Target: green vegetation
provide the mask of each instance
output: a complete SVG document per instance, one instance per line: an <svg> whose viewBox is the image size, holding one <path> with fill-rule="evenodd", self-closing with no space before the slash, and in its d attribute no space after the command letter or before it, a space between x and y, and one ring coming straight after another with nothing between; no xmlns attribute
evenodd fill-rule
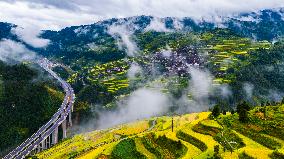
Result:
<svg viewBox="0 0 284 159"><path fill-rule="evenodd" d="M219 105L215 105L213 108L212 112L212 116L216 118L220 115L220 109Z"/></svg>
<svg viewBox="0 0 284 159"><path fill-rule="evenodd" d="M183 156L186 153L187 149L180 141L177 142L173 141L165 136L166 135L160 136L156 138L154 134L149 134L145 136L142 141L146 149L150 152L154 154L159 158L179 158Z"/></svg>
<svg viewBox="0 0 284 159"><path fill-rule="evenodd" d="M269 156L273 159L284 159L284 154L277 151L273 151L273 153Z"/></svg>
<svg viewBox="0 0 284 159"><path fill-rule="evenodd" d="M239 156L239 159L255 159L244 152L240 154L239 154L238 158Z"/></svg>
<svg viewBox="0 0 284 159"><path fill-rule="evenodd" d="M202 151L204 151L208 148L205 143L204 143L198 139L192 136L181 131L180 130L177 134L177 136L178 138L190 143L191 144L195 146L201 150Z"/></svg>
<svg viewBox="0 0 284 159"><path fill-rule="evenodd" d="M248 117L248 112L250 109L249 105L245 102L238 104L237 107L237 114L238 112L240 122L244 123L248 122L249 118Z"/></svg>
<svg viewBox="0 0 284 159"><path fill-rule="evenodd" d="M121 141L114 147L114 148L111 154L111 158L116 159L142 159L146 158L143 154L139 153L136 149L135 143L134 139L126 139Z"/></svg>
<svg viewBox="0 0 284 159"><path fill-rule="evenodd" d="M38 75L38 72L27 65L23 64L11 65L7 65L0 61L0 76L1 85L0 95L1 93L0 102L0 148L2 153L11 148L16 146L22 142L30 136L40 128L53 115L60 105L62 101L64 95L58 91L60 87L51 83L55 81L42 81Z"/></svg>

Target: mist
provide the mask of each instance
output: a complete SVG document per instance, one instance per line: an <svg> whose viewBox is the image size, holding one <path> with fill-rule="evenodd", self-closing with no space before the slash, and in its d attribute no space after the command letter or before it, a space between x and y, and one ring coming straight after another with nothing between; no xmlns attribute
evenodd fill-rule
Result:
<svg viewBox="0 0 284 159"><path fill-rule="evenodd" d="M135 56L137 54L138 50L138 48L136 44L132 39L131 37L132 33L126 25L118 25L114 24L108 28L108 33L112 36L117 40L117 44L120 49L123 49L123 47L126 47L126 51L128 56Z"/></svg>
<svg viewBox="0 0 284 159"><path fill-rule="evenodd" d="M112 126L125 123L141 119L148 118L161 115L167 112L170 106L169 104L169 100L167 96L158 91L146 89L147 88L142 88L135 91L129 96L127 100L119 101L118 102L118 110L114 112L110 112L101 114L98 123L98 129L112 127Z"/></svg>
<svg viewBox="0 0 284 159"><path fill-rule="evenodd" d="M130 67L127 73L127 77L130 79L132 79L136 77L137 76L142 73L142 68L136 63L132 63L130 66Z"/></svg>
<svg viewBox="0 0 284 159"><path fill-rule="evenodd" d="M193 98L201 102L206 102L209 96L210 92L212 89L213 82L213 78L211 74L207 71L203 71L197 68L191 67L189 72L190 72L191 77L190 84L190 90L193 96Z"/></svg>
<svg viewBox="0 0 284 159"><path fill-rule="evenodd" d="M22 44L11 40L5 39L1 41L0 42L0 60L7 62L11 62L15 61L19 62L28 61L32 61L36 59L37 57L35 53L29 50Z"/></svg>
<svg viewBox="0 0 284 159"><path fill-rule="evenodd" d="M154 17L151 21L149 25L145 28L145 31L149 31L164 32L169 32L172 30L167 29L164 21L160 18Z"/></svg>
<svg viewBox="0 0 284 159"><path fill-rule="evenodd" d="M34 25L30 25L30 26L21 27L17 27L12 29L11 32L16 35L23 41L28 44L36 48L40 48L45 47L50 43L50 40L41 38L39 37L42 32L38 27Z"/></svg>
<svg viewBox="0 0 284 159"><path fill-rule="evenodd" d="M248 99L252 98L253 94L254 86L252 84L248 83L244 83L243 86L243 88L246 94L247 98Z"/></svg>

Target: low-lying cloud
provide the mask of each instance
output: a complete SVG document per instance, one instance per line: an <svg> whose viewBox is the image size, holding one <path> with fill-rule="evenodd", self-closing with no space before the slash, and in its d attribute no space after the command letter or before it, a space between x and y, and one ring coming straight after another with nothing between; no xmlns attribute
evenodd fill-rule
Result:
<svg viewBox="0 0 284 159"><path fill-rule="evenodd" d="M12 61L16 61L20 62L25 61L31 61L35 59L36 58L36 54L28 49L22 44L11 40L5 39L1 41L0 42L0 60L3 61L9 62Z"/></svg>
<svg viewBox="0 0 284 159"><path fill-rule="evenodd" d="M249 83L244 83L243 86L243 90L244 90L246 94L248 99L252 98L253 95L254 85L253 85Z"/></svg>
<svg viewBox="0 0 284 159"><path fill-rule="evenodd" d="M158 91L150 90L143 88L142 88L133 92L130 96L126 101L119 101L118 106L118 110L114 112L105 113L100 115L100 118L98 122L98 128L105 128L120 124L129 122L134 121L138 119L150 118L151 117L160 115L167 112L169 108L169 100L167 96L163 94Z"/></svg>
<svg viewBox="0 0 284 159"><path fill-rule="evenodd" d="M36 48L40 48L45 47L50 43L50 40L41 38L39 37L42 32L39 28L40 27L32 26L26 26L25 28L19 27L14 28L12 29L12 33L13 33L19 37L22 40L28 44Z"/></svg>
<svg viewBox="0 0 284 159"><path fill-rule="evenodd" d="M117 43L120 49L124 49L122 48L126 47L126 51L128 56L134 56L136 55L138 51L138 47L137 47L135 42L131 39L132 31L125 25L118 25L114 24L108 28L108 33L114 37L117 41Z"/></svg>
<svg viewBox="0 0 284 159"><path fill-rule="evenodd" d="M199 101L206 101L208 98L212 88L213 84L213 78L210 74L209 72L203 71L199 69L192 67L191 67L189 72L190 72L191 77L190 84L190 89L193 96L193 98L194 98Z"/></svg>
<svg viewBox="0 0 284 159"><path fill-rule="evenodd" d="M127 73L127 77L130 79L132 79L136 77L138 75L142 73L142 68L136 63L132 63L130 66L130 67Z"/></svg>
<svg viewBox="0 0 284 159"><path fill-rule="evenodd" d="M164 32L169 32L172 30L167 29L164 20L163 22L161 18L158 18L154 17L151 21L149 25L145 28L145 31L149 31Z"/></svg>

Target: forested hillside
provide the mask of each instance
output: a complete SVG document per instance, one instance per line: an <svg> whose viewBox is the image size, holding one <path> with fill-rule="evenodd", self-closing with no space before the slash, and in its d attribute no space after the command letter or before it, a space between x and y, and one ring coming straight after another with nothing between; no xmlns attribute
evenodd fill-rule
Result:
<svg viewBox="0 0 284 159"><path fill-rule="evenodd" d="M43 72L31 67L31 64L18 64L8 65L3 62L0 62L0 78L1 82L0 97L0 144L1 154L12 148L16 146L37 131L44 123L48 121L50 117L54 114L60 105L62 101L63 97L63 93L61 93L59 87L53 83L52 79L48 79L48 76L41 73Z"/></svg>

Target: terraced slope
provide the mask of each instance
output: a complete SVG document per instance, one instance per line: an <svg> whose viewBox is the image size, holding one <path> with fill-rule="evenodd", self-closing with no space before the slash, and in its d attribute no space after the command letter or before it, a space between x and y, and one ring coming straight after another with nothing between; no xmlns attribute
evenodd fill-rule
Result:
<svg viewBox="0 0 284 159"><path fill-rule="evenodd" d="M64 141L47 150L36 155L36 157L46 159L50 158L54 159L69 158L78 158L82 159L97 158L119 158L123 159L148 158L154 159L163 158L170 158L168 159L181 158L186 159L190 158L199 159L215 157L226 158L257 158L261 159L270 158L283 158L284 154L284 140L282 135L284 123L284 106L272 106L270 107L257 107L249 112L250 119L249 123L243 124L238 121L238 114L233 114L221 115L215 120L211 119L210 112L195 113L180 116L168 117L159 117L122 125L109 129L96 131L84 134L80 134ZM261 113L262 109L267 109L265 119ZM174 121L173 130L172 129L172 120Z"/></svg>

